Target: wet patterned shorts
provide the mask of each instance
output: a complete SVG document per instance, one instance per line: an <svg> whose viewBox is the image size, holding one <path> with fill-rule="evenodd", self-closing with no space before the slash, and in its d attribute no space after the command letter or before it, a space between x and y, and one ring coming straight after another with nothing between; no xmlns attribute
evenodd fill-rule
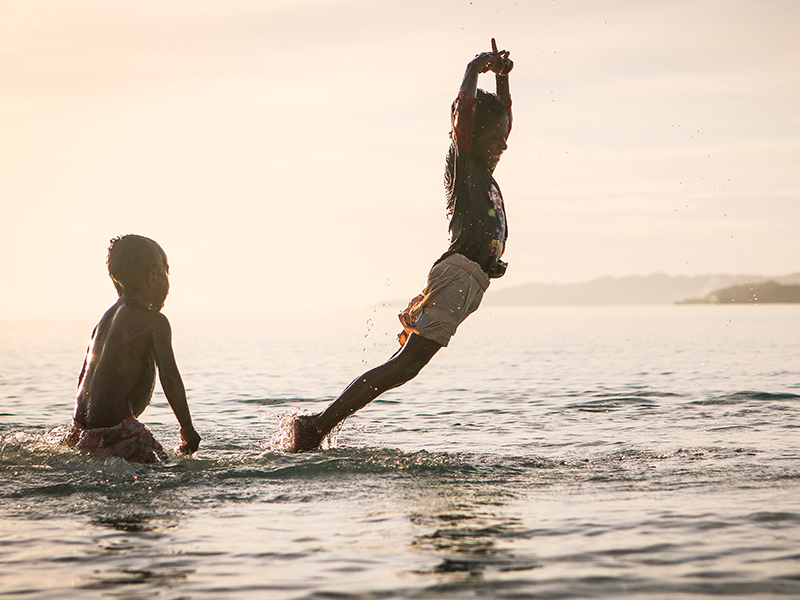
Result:
<svg viewBox="0 0 800 600"><path fill-rule="evenodd" d="M460 324L479 307L484 293L489 285L489 278L476 263L459 254L453 254L433 266L428 276L427 285L421 294L414 298L399 316L404 329L397 337L403 346L410 333L414 333L446 346Z"/></svg>
<svg viewBox="0 0 800 600"><path fill-rule="evenodd" d="M133 462L152 463L165 460L167 455L162 446L146 428L134 416L130 416L114 427L91 429L85 429L73 421L72 427L65 438L65 443L81 452L95 455L101 457L119 457Z"/></svg>

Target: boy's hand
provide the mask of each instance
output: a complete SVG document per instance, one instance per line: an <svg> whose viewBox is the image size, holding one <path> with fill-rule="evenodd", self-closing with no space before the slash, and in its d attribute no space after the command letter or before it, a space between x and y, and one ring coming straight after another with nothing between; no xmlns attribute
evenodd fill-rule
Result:
<svg viewBox="0 0 800 600"><path fill-rule="evenodd" d="M500 75L507 75L513 67L513 63L509 58L509 52L505 50L499 51L494 38L491 39L492 51L479 53L471 62L470 66L478 71L478 73L483 73L490 71Z"/></svg>
<svg viewBox="0 0 800 600"><path fill-rule="evenodd" d="M470 67L476 70L480 74L485 73L490 70L496 72L503 66L499 54L491 52L482 52L475 56L475 57L470 63Z"/></svg>
<svg viewBox="0 0 800 600"><path fill-rule="evenodd" d="M176 450L180 453L186 455L190 455L197 452L201 439L198 433L192 428L189 432L182 427L180 430L181 443Z"/></svg>
<svg viewBox="0 0 800 600"><path fill-rule="evenodd" d="M492 53L498 55L500 59L500 64L494 63L490 69L498 75L507 75L513 68L513 61L510 60L509 56L510 52L505 50L499 52L495 40L494 38L491 39Z"/></svg>

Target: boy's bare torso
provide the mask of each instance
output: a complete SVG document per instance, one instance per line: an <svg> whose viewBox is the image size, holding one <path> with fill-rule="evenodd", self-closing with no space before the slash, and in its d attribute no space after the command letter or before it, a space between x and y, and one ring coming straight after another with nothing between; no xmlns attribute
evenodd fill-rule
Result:
<svg viewBox="0 0 800 600"><path fill-rule="evenodd" d="M87 430L114 426L131 416L138 417L150 403L155 384L156 365L153 335L155 321L164 315L148 310L139 300L122 298L105 313L94 330L80 376L74 420Z"/></svg>

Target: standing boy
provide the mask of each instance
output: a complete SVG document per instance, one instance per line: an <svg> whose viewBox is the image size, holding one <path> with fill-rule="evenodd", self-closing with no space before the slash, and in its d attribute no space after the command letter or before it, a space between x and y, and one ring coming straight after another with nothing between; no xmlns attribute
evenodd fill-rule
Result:
<svg viewBox="0 0 800 600"><path fill-rule="evenodd" d="M180 425L181 444L177 451L189 455L197 451L201 438L193 428L183 383L175 361L172 345L170 324L161 311L169 290L167 257L161 247L151 239L136 234L113 238L108 253L108 270L120 298L103 316L93 331L80 376L72 427L66 438L67 443L81 451L105 457L114 456L137 462L150 463L166 459L166 454L162 446L137 419L149 404L155 384L156 368L166 397Z"/></svg>
<svg viewBox="0 0 800 600"><path fill-rule="evenodd" d="M468 64L457 98L452 106L451 144L446 160L445 183L450 234L450 247L432 266L425 291L412 300L400 317L404 330L399 337L402 348L385 363L369 371L353 381L327 409L320 414L297 417L293 424L293 439L289 450L296 452L314 449L335 426L387 390L400 386L415 377L441 347L446 346L460 323L478 307L491 278L502 277L507 265L501 260L507 236L506 216L501 192L492 174L506 146L512 119L508 76L513 66L507 51L498 51L492 38L492 51L479 54ZM478 75L488 71L495 73L496 95L477 89Z"/></svg>

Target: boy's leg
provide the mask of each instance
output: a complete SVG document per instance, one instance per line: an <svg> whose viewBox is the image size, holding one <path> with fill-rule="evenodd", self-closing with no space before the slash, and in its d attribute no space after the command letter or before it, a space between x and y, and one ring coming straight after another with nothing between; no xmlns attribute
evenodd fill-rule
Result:
<svg viewBox="0 0 800 600"><path fill-rule="evenodd" d="M293 452L315 449L328 433L343 420L368 404L387 390L400 386L414 378L442 346L437 342L412 333L402 348L385 363L369 371L353 381L331 405L321 413L312 416L300 417L295 424Z"/></svg>

